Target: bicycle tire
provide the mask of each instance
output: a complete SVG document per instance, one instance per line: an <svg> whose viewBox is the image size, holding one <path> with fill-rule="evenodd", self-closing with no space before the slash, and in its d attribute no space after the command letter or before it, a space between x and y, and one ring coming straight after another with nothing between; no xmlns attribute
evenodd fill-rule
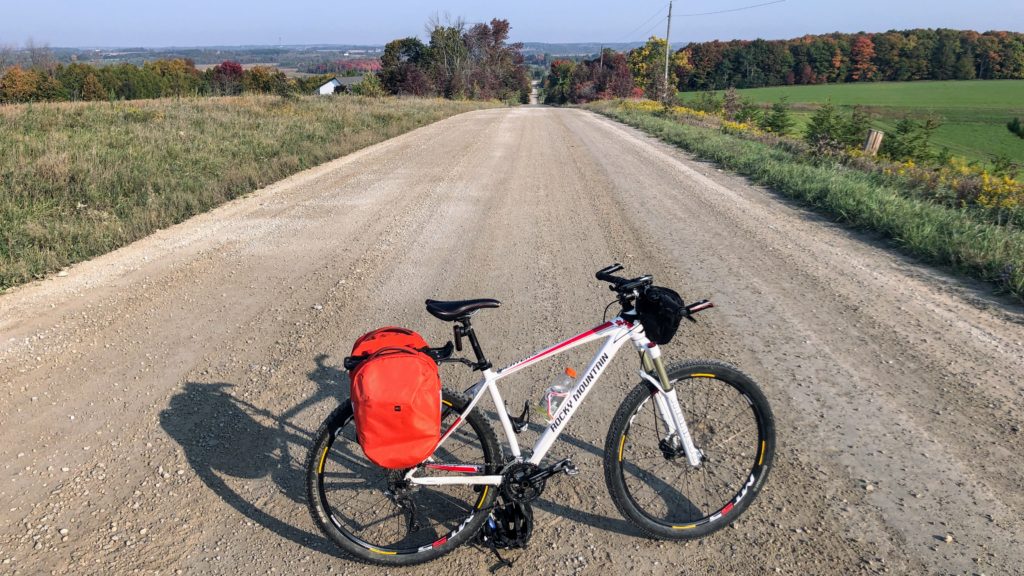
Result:
<svg viewBox="0 0 1024 576"><path fill-rule="evenodd" d="M497 495L497 487L464 485L448 486L416 486L409 496L416 504L414 515L435 521L425 528L413 529L407 513L386 491L388 475L403 475L405 471L392 471L376 466L366 458L357 443L351 401L345 401L322 423L307 457L307 503L314 522L349 557L369 563L390 566L407 566L429 561L444 555L470 540L484 524ZM466 464L485 464L487 474L497 473L503 462L502 451L492 428L482 414L475 410L467 416L466 420L434 455L436 461ZM468 399L459 394L445 390L443 394L442 431L447 429L468 403ZM383 528L389 525L399 528L393 537L371 531L375 524ZM425 512L423 507L433 502L444 505ZM358 501L361 491L370 497ZM379 513L383 518L364 518ZM372 504L359 511L368 500Z"/></svg>
<svg viewBox="0 0 1024 576"><path fill-rule="evenodd" d="M661 446L657 412L650 383L643 382L630 392L617 411L606 438L604 460L606 484L615 505L622 515L648 537L665 540L687 540L703 537L730 524L748 508L763 487L773 462L775 443L774 419L768 402L758 385L734 366L721 362L696 360L679 363L668 368L669 379L673 382L696 446L704 452L705 458L698 467L691 467L685 456ZM718 405L726 405L727 418L718 418ZM733 429L744 431L748 437L737 443L732 442L741 434ZM736 427L734 420L749 414ZM716 445L716 439L729 441L724 445Z"/></svg>

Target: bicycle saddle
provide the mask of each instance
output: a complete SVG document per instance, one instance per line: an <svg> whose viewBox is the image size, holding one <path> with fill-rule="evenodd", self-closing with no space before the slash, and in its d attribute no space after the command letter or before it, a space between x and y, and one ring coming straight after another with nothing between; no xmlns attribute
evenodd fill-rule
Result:
<svg viewBox="0 0 1024 576"><path fill-rule="evenodd" d="M425 303L427 311L432 315L441 320L448 321L453 321L470 315L479 309L490 308L496 308L500 306L500 301L493 299L477 299L457 301L439 301L427 299Z"/></svg>

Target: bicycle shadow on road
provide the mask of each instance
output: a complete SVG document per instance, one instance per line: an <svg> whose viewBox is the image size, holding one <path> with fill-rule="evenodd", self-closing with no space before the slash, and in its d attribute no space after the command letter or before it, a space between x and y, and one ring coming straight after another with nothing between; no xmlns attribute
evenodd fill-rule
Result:
<svg viewBox="0 0 1024 576"><path fill-rule="evenodd" d="M303 460L313 432L293 423L296 417L306 409L328 399L337 399L341 390L347 397L348 377L343 372L324 363L326 354L315 358L317 367L306 376L317 385L316 392L295 406L279 414L258 407L231 394L236 385L221 382L215 383L187 382L182 392L172 397L167 408L160 413L161 426L183 449L190 465L202 481L221 499L244 516L276 534L303 546L331 555L337 555L335 547L319 533L310 532L286 522L235 489L236 480L253 481L269 477L280 492L293 502L305 504Z"/></svg>

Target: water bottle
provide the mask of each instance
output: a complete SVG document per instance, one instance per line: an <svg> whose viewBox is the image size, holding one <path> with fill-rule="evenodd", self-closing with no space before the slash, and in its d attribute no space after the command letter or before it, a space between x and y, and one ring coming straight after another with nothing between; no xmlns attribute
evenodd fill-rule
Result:
<svg viewBox="0 0 1024 576"><path fill-rule="evenodd" d="M547 388L538 405L538 412L549 420L553 420L560 406L568 395L577 376L576 372L571 367L567 367L564 372L551 386Z"/></svg>

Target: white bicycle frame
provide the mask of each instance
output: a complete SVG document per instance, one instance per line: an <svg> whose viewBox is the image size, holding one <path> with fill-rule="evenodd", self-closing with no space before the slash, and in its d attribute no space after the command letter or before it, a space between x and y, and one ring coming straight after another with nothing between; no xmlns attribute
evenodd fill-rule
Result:
<svg viewBox="0 0 1024 576"><path fill-rule="evenodd" d="M642 325L617 317L610 321L496 371L489 369L483 370L483 378L466 391L471 400L462 413L442 436L434 452L459 428L486 393L490 394L514 462L524 462L513 425L497 386L498 381L536 363L595 340L606 339L585 371L580 375L533 448L529 463L539 465L616 354L627 341L632 343L637 350L648 355L652 364L661 367L661 352L659 347L645 336ZM659 370L664 383L642 368L639 375L652 384L652 392L660 416L666 427L665 439L678 438L690 465L699 467L703 455L693 442L674 388L668 382L663 369ZM500 485L503 479L502 475L483 475L484 467L476 464L436 463L430 458L404 476L411 484L428 485L464 484L481 485ZM468 474L461 476L415 476L424 469Z"/></svg>

